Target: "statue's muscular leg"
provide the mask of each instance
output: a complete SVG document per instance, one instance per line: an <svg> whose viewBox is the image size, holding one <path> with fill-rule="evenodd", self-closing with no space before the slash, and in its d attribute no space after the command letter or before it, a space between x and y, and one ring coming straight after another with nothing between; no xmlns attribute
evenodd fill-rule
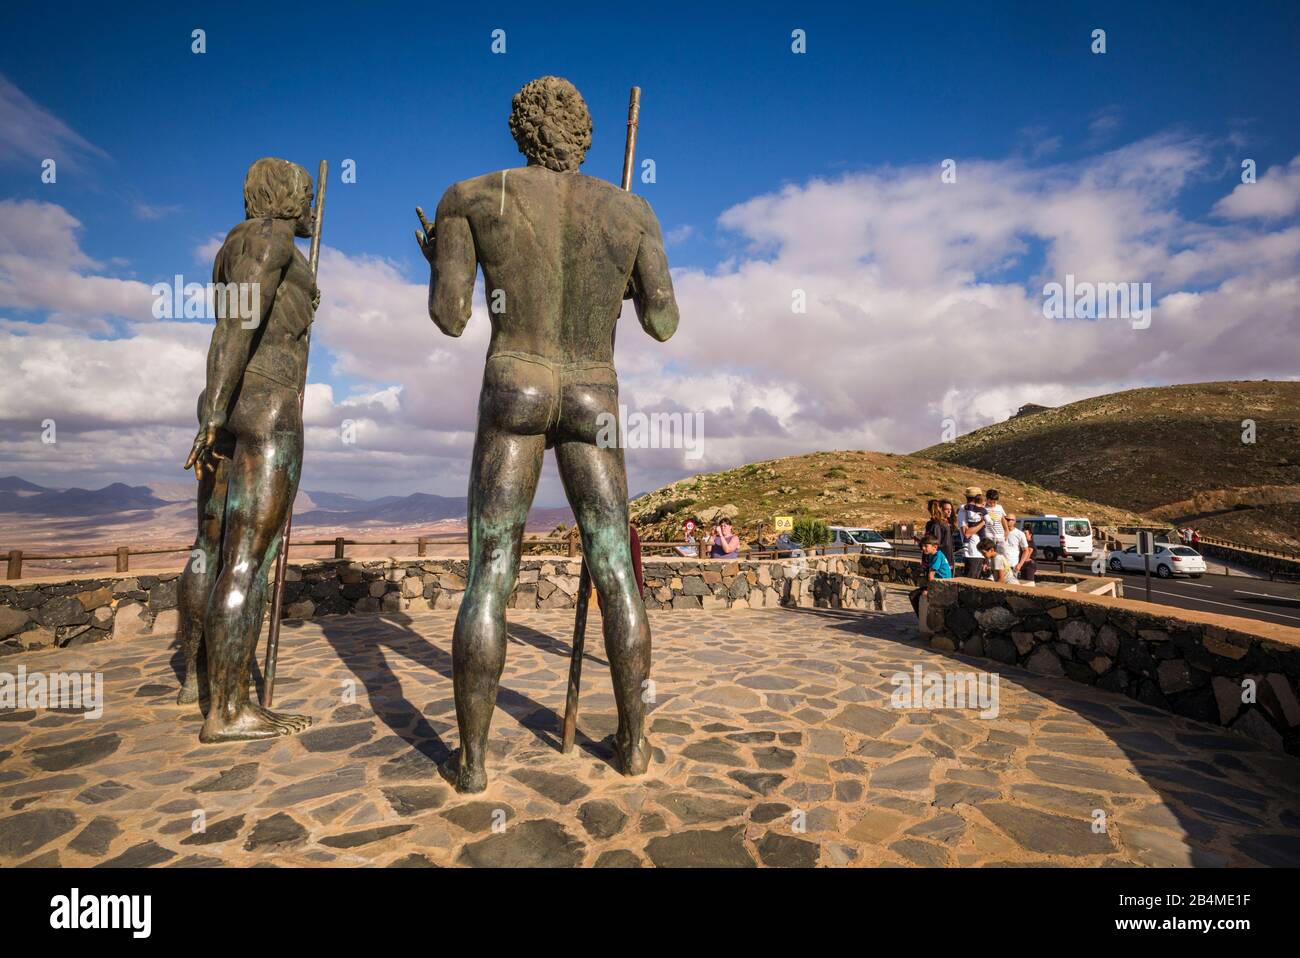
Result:
<svg viewBox="0 0 1300 958"><path fill-rule="evenodd" d="M199 689L204 680L203 629L209 597L220 569L220 556L223 520L230 462L228 458L212 459L214 470L203 473L198 484L198 506L199 518L197 535L179 585L178 604L180 615L179 638L184 661L181 686L176 699L177 704L192 704L199 701Z"/></svg>
<svg viewBox="0 0 1300 958"><path fill-rule="evenodd" d="M210 702L199 740L207 743L265 738L298 732L312 724L309 716L275 713L262 708L249 700L250 668L265 611L268 575L280 546L284 521L296 492L302 441L301 431L284 430L264 438L240 436L230 467L221 568L209 601L204 632Z"/></svg>
<svg viewBox="0 0 1300 958"><path fill-rule="evenodd" d="M469 500L470 566L465 593L457 617L453 639L454 694L461 747L443 766L442 772L459 792L479 792L487 786L485 763L487 740L506 648L506 605L517 577L522 537L544 456L544 435L520 435L495 428L481 415L473 456Z"/></svg>
<svg viewBox="0 0 1300 958"><path fill-rule="evenodd" d="M621 447L601 448L590 442L566 441L555 446L562 481L582 533L584 557L594 585L601 597L605 648L611 667L619 723L614 743L621 772L627 776L645 773L650 757L650 746L644 735L646 704L643 696L649 676L651 657L651 637L643 599L637 586L629 549L626 477Z"/></svg>

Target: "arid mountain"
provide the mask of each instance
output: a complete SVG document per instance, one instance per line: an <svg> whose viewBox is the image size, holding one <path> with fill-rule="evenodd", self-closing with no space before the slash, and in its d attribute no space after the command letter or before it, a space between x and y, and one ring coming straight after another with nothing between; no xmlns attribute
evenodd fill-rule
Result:
<svg viewBox="0 0 1300 958"><path fill-rule="evenodd" d="M357 499L349 504L350 496L330 496L319 493L308 493L314 503L324 507L305 511L295 511L295 522L311 525L334 524L359 526L366 525L393 525L441 521L447 519L464 519L467 514L467 497L447 497L418 493L403 497L391 496L369 501ZM326 502L335 507L326 506Z"/></svg>
<svg viewBox="0 0 1300 958"><path fill-rule="evenodd" d="M24 574L30 576L113 568L114 560L110 557L70 559L40 557L97 552L112 553L119 545L132 548L131 570L175 567L181 561L175 553L139 554L144 549L170 549L190 543L195 535L195 487L193 481L130 486L118 483L98 489L50 489L13 476L0 478L0 554L16 548L25 552ZM330 556L333 538L412 542L423 535L445 543L434 550L441 554L463 554L466 547L453 541L465 537L466 498L421 494L366 499L343 493L300 490L295 501L294 559ZM574 522L568 507L531 509L525 530L532 535L545 535L560 525ZM395 546L349 546L348 556L371 558L393 554ZM311 545L329 539L320 549Z"/></svg>
<svg viewBox="0 0 1300 958"><path fill-rule="evenodd" d="M1002 473L1051 489L1149 515L1160 520L1197 526L1206 534L1278 548L1300 548L1300 382L1243 381L1206 383L1128 390L1022 416L966 434L952 442L922 449L914 455Z"/></svg>
<svg viewBox="0 0 1300 958"><path fill-rule="evenodd" d="M17 488L0 491L0 511L58 518L113 514L143 509L150 510L167 505L167 500L160 498L147 486L129 486L122 483L115 483L97 490L89 490L76 487L62 490L44 489L14 477L4 480Z"/></svg>
<svg viewBox="0 0 1300 958"><path fill-rule="evenodd" d="M1022 514L1048 512L1089 517L1095 524L1113 526L1137 521L1137 516L1126 510L1102 505L994 473L917 457L864 451L836 451L769 460L718 473L686 478L631 502L632 519L644 541L673 541L681 538L683 521L693 516L708 520L720 509L733 516L743 537L754 536L759 520L770 534L774 514L811 515L837 525L876 527L884 532L896 522L922 522L929 498L947 498L959 503L965 486L999 489L1006 507Z"/></svg>

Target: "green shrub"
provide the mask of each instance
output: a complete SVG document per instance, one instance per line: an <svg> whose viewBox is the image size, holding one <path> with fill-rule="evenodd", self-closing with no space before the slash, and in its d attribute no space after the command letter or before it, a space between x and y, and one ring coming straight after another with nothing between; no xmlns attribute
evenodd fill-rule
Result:
<svg viewBox="0 0 1300 958"><path fill-rule="evenodd" d="M791 536L793 540L797 542L805 549L810 550L829 543L832 539L828 524L822 519L811 517L799 517L795 521Z"/></svg>

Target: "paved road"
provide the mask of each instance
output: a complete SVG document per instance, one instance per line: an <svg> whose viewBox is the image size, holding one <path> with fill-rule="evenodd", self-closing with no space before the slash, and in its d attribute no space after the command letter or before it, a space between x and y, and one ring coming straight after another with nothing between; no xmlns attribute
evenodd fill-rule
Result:
<svg viewBox="0 0 1300 958"><path fill-rule="evenodd" d="M1181 608L1241 616L1300 628L1300 584L1271 581L1234 575L1207 574L1198 579L1175 578L1162 580L1153 575L1151 579L1151 600ZM1124 579L1126 597L1146 599L1145 576L1141 573L1115 573Z"/></svg>
<svg viewBox="0 0 1300 958"><path fill-rule="evenodd" d="M1239 616L1300 628L1300 583L1276 582L1241 574L1229 575L1210 573L1198 579L1176 578L1161 580L1153 574L1151 578L1151 601L1185 609ZM1123 579L1126 598L1146 599L1145 578L1142 573L1115 573L1107 571L1106 575ZM1090 566L1084 563L1066 562L1066 572L1092 574ZM899 544L896 553L905 556L917 556L915 546ZM1041 571L1056 571L1059 567L1057 563L1040 563Z"/></svg>

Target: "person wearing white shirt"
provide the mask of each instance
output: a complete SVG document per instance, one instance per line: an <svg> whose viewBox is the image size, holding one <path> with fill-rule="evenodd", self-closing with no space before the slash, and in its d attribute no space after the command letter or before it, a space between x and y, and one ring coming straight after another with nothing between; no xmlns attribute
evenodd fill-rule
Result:
<svg viewBox="0 0 1300 958"><path fill-rule="evenodd" d="M999 545L999 552L1006 558L1015 581L1020 581L1021 568L1028 557L1028 539L1024 532L1015 525L1016 518L1014 514L1007 514L1005 518L1006 535Z"/></svg>
<svg viewBox="0 0 1300 958"><path fill-rule="evenodd" d="M987 525L982 534L1000 544L1005 538L1004 520L1006 515L1005 511L999 501L999 491L995 489L989 489L985 495L985 506L987 514Z"/></svg>
<svg viewBox="0 0 1300 958"><path fill-rule="evenodd" d="M984 493L977 487L967 487L966 492L967 503L957 513L956 522L963 540L963 555L965 563L965 576L973 578L982 578L984 571L984 559L978 547L979 540L986 535L984 531L987 527L987 513L982 503Z"/></svg>

